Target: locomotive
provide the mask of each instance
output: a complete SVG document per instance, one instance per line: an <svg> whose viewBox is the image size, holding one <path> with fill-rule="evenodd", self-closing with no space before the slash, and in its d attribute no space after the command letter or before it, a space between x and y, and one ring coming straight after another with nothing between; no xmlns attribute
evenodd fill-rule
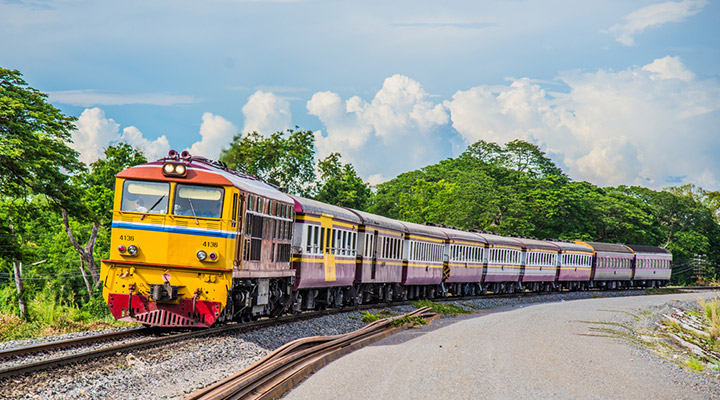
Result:
<svg viewBox="0 0 720 400"><path fill-rule="evenodd" d="M165 327L204 327L231 321L242 321L311 309L424 298L532 291L607 289L664 286L670 279L672 255L661 247L585 242L550 241L500 236L491 232L465 231L450 227L406 222L287 194L260 179L226 168L222 163L171 150L166 158L126 169L116 176L110 257L102 261L103 296L115 319Z"/></svg>

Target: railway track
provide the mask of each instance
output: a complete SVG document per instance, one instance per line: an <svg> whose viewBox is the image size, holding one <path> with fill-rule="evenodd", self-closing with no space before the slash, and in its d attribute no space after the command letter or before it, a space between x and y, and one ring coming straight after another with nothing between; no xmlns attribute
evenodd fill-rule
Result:
<svg viewBox="0 0 720 400"><path fill-rule="evenodd" d="M430 319L435 316L427 306L406 314L373 322L358 330L346 334L331 336L318 336L299 339L286 344L246 369L224 380L192 394L185 400L216 399L273 399L279 397L309 375L328 363L350 352L391 335L395 330L404 328L394 323L416 318Z"/></svg>
<svg viewBox="0 0 720 400"><path fill-rule="evenodd" d="M183 340L240 330L252 330L285 323L336 313L411 304L411 302L392 302L371 304L290 315L272 319L266 319L238 324L223 325L219 327L192 331L142 339L129 343L109 346L94 350L22 364L0 369L0 379L21 375L31 372L74 364L86 360L108 356L120 353L125 353L135 350L159 346ZM78 347L105 341L112 341L130 337L152 334L156 335L159 331L146 328L139 328L119 332L109 333L15 348L0 351L0 361L9 360L16 357L74 347ZM488 295L457 298L451 297L439 299L433 301L455 301L473 299L484 299L535 296L540 296L553 293L534 293L527 292L511 295ZM691 290L720 290L715 287L679 287L670 289Z"/></svg>
<svg viewBox="0 0 720 400"><path fill-rule="evenodd" d="M99 342L116 340L144 334L147 329L139 327L121 331L99 334L64 340L54 341L38 344L7 349L0 351L0 361L8 360L14 357L75 347Z"/></svg>
<svg viewBox="0 0 720 400"><path fill-rule="evenodd" d="M319 317L329 314L384 307L391 305L409 304L408 301L403 303L391 303L371 304L318 311L284 316L272 319L265 319L237 324L222 325L218 327L184 332L158 337L150 337L129 343L125 343L65 356L56 357L39 361L21 364L0 369L0 379L5 379L37 371L75 364L86 360L104 357L122 353L164 345L183 340L235 331L248 331L286 323ZM8 349L0 352L0 361L42 352L72 347L77 347L102 341L115 340L134 335L140 335L158 331L146 328L138 328L129 331L96 335L79 338Z"/></svg>

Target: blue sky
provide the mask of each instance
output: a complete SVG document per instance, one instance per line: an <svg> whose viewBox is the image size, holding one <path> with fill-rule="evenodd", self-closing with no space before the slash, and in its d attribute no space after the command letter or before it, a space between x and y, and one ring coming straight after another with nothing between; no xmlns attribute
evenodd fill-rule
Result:
<svg viewBox="0 0 720 400"><path fill-rule="evenodd" d="M382 1L143 1L103 2L79 0L0 0L0 66L19 69L31 85L50 95L50 101L66 113L79 117L73 144L87 163L96 159L107 145L123 140L142 148L153 158L172 148L214 158L236 133L257 130L264 134L294 126L315 131L319 157L338 151L363 177L375 183L458 154L478 139L503 143L518 138L536 143L574 179L602 185L635 184L656 188L689 183L720 190L720 11L717 1Z"/></svg>

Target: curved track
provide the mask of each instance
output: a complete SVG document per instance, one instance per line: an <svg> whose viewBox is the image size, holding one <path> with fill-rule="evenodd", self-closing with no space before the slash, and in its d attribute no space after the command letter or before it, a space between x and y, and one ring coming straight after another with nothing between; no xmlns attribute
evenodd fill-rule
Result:
<svg viewBox="0 0 720 400"><path fill-rule="evenodd" d="M212 399L268 399L277 398L313 372L330 362L350 352L388 336L401 327L395 326L395 321L400 322L404 319L415 317L429 319L435 316L427 306L407 314L375 321L358 330L346 334L331 336L319 336L299 339L288 343L246 369L218 383L210 386L191 395L185 400Z"/></svg>
<svg viewBox="0 0 720 400"><path fill-rule="evenodd" d="M236 330L251 330L284 323L313 318L319 316L335 313L410 304L412 302L396 302L392 303L379 303L319 311L285 316L273 319L264 319L256 321L238 324L224 325L219 327L173 334L166 336L143 339L134 342L110 346L99 349L66 356L58 357L48 360L27 363L11 367L0 369L0 379L16 376L35 371L59 367L80 362L86 360L170 343L182 340ZM156 334L158 330L143 328L138 328L129 330L60 341L51 342L38 345L26 346L0 351L0 361L36 353L72 347L78 347L93 343L122 339L135 335ZM537 293L525 292L512 295L489 295L469 297L452 297L433 299L435 301L448 301L472 299L493 298L505 298L515 296L541 296L546 293ZM668 289L693 290L717 290L717 287L680 287Z"/></svg>

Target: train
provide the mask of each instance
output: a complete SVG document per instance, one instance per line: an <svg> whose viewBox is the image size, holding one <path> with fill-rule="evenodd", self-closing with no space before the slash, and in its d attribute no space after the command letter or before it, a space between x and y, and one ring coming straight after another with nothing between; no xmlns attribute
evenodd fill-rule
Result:
<svg viewBox="0 0 720 400"><path fill-rule="evenodd" d="M109 258L102 260L101 273L104 300L115 319L152 326L204 328L233 321L239 322L315 309L428 298L471 296L492 293L656 287L666 285L671 276L672 254L662 247L579 241L546 240L503 236L487 231L467 231L447 226L411 223L288 194L258 178L227 168L223 163L171 150L165 158L126 169L116 175Z"/></svg>

